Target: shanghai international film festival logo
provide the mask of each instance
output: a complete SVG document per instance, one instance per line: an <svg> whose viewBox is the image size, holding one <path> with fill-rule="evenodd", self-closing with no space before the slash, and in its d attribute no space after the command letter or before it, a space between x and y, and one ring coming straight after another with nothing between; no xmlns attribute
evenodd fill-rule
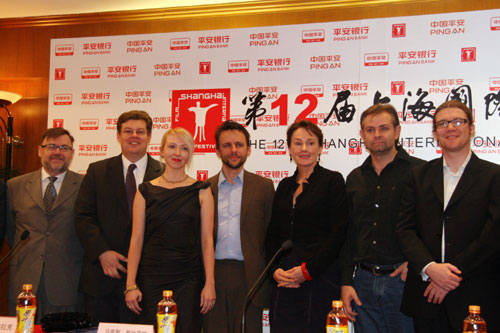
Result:
<svg viewBox="0 0 500 333"><path fill-rule="evenodd" d="M217 126L230 118L230 89L226 88L220 89L177 90L172 91L172 128L178 127L182 127L189 131L193 136L195 144L194 152L215 152L215 133Z"/></svg>
<svg viewBox="0 0 500 333"><path fill-rule="evenodd" d="M66 69L64 68L55 68L55 74L54 79L57 80L65 80L66 76Z"/></svg>
<svg viewBox="0 0 500 333"><path fill-rule="evenodd" d="M406 23L401 23L403 24L393 24L392 27L392 37L395 38L406 37Z"/></svg>
<svg viewBox="0 0 500 333"><path fill-rule="evenodd" d="M464 62L472 62L476 61L476 47L467 47L461 49L461 61Z"/></svg>
<svg viewBox="0 0 500 333"><path fill-rule="evenodd" d="M199 62L199 74L211 74L211 62L209 61L205 62Z"/></svg>

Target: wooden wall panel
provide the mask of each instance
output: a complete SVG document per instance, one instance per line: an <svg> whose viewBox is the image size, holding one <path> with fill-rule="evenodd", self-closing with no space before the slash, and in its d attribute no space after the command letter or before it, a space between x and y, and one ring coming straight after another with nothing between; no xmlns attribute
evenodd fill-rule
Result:
<svg viewBox="0 0 500 333"><path fill-rule="evenodd" d="M47 124L50 38L59 38L154 33L166 32L237 28L335 21L454 12L499 8L498 0L344 0L317 1L291 0L267 0L255 2L166 9L44 17L11 19L0 19L0 39L2 46L0 53L0 89L22 94L25 98L9 108L14 115L14 134L20 136L24 142L23 147L16 147L13 159L13 168L19 169L23 174L40 168L37 152L38 141ZM5 264L0 269L0 315L6 314L5 290L7 277ZM4 111L0 111L0 116L5 117Z"/></svg>

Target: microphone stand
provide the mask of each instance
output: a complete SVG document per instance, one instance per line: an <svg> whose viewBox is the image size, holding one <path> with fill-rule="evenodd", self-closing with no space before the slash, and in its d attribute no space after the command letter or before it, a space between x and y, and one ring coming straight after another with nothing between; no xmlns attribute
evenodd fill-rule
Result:
<svg viewBox="0 0 500 333"><path fill-rule="evenodd" d="M266 276L270 268L277 258L284 250L288 250L292 245L292 241L288 240L287 239L277 251L271 259L257 280L247 294L245 298L244 303L242 318L242 333L245 333L246 329L245 325L246 309L248 305L249 301Z"/></svg>

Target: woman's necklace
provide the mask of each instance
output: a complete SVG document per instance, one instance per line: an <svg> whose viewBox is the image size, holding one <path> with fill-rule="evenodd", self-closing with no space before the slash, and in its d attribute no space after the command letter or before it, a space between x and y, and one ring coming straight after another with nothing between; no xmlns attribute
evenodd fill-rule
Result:
<svg viewBox="0 0 500 333"><path fill-rule="evenodd" d="M184 178L182 180L174 181L168 179L165 175L166 174L162 174L162 177L165 182L172 184L178 184L184 182L188 177L187 173Z"/></svg>

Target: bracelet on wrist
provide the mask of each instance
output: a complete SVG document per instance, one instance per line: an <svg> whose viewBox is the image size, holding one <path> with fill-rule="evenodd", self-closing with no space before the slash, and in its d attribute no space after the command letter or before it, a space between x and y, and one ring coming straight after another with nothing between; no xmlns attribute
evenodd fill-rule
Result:
<svg viewBox="0 0 500 333"><path fill-rule="evenodd" d="M308 281L312 280L312 278L309 273L306 267L306 263L304 261L301 265L301 269L304 276L307 281L308 279Z"/></svg>
<svg viewBox="0 0 500 333"><path fill-rule="evenodd" d="M128 287L124 290L124 295L125 295L130 291L139 289L137 285L138 284L133 284L135 285L132 285Z"/></svg>

